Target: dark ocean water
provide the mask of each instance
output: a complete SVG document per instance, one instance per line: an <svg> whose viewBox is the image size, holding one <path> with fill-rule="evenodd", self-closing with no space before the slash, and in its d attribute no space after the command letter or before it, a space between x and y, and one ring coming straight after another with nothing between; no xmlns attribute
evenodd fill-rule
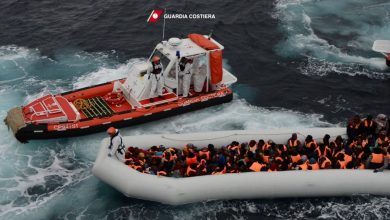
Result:
<svg viewBox="0 0 390 220"><path fill-rule="evenodd" d="M131 63L148 56L157 42L161 39L162 23L148 24L146 20L152 9L165 8L171 13L214 13L217 19L209 20L167 20L166 37L183 37L192 32L207 34L212 30L216 39L225 46L224 61L229 70L240 79L235 86L235 97L232 103L160 121L121 130L126 135L168 132L187 132L211 130L277 128L282 127L310 127L344 125L347 117L357 114L390 113L390 73L381 55L370 51L374 39L390 39L390 2L383 0L332 0L226 1L137 1L117 0L95 1L55 1L1 0L0 5L0 117L5 117L7 109L20 105L44 94L61 92L123 77ZM25 145L17 143L2 123L0 129L0 219L9 219L195 219L199 218L216 219L272 219L276 218L297 219L315 218L326 219L390 219L390 201L388 197L362 196L343 198L331 198L264 200L216 201L174 207L127 198L91 176L91 170L103 133L82 137L44 141L34 141Z"/></svg>

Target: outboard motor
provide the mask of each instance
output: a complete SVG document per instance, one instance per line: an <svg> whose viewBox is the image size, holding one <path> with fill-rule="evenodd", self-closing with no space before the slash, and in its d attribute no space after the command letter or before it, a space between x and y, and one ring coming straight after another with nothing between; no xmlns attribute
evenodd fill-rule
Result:
<svg viewBox="0 0 390 220"><path fill-rule="evenodd" d="M386 60L386 64L389 68L390 66L390 55L387 55Z"/></svg>

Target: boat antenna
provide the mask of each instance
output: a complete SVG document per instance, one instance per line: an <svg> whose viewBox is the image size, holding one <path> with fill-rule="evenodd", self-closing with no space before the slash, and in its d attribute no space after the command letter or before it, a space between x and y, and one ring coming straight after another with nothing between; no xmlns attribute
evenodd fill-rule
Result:
<svg viewBox="0 0 390 220"><path fill-rule="evenodd" d="M213 29L211 29L210 34L208 36L208 40L210 40L213 33Z"/></svg>
<svg viewBox="0 0 390 220"><path fill-rule="evenodd" d="M164 8L163 21L163 26L162 39L163 42L165 35L165 27L166 21L165 20L165 16L164 16L167 10L165 9L167 8Z"/></svg>

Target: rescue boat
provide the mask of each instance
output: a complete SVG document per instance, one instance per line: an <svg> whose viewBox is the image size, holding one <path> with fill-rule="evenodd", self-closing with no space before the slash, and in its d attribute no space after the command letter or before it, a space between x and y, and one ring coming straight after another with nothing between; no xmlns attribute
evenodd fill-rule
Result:
<svg viewBox="0 0 390 220"><path fill-rule="evenodd" d="M31 139L43 139L67 137L103 131L112 126L119 127L129 126L151 121L231 101L233 96L230 86L237 81L237 78L223 67L222 56L223 46L211 37L198 34L189 34L187 38L182 39L174 38L158 43L149 59L155 55L159 56L164 67L164 82L163 95L155 98L150 93L151 82L147 69L151 61L147 60L135 63L129 68L128 77L89 87L54 95L48 94L33 101L24 106L16 107L8 111L5 122L12 130L16 138L21 142L26 142ZM179 82L179 60L183 57L193 60L191 84L188 98L182 98L182 87Z"/></svg>
<svg viewBox="0 0 390 220"><path fill-rule="evenodd" d="M347 196L362 194L383 195L390 195L390 172L375 173L371 170L355 170L345 169L295 171L261 172L234 173L219 175L213 175L178 178L152 175L139 172L129 167L114 157L107 157L107 148L110 141L108 138L103 140L92 171L96 177L121 192L128 197L157 202L172 205L179 205L204 201L216 200L275 198ZM129 146L136 146L145 150L154 145L161 145L183 149L184 145L191 143L200 148L212 143L216 146L226 146L234 140L242 143L252 139L257 140L262 139L267 140L271 139L276 143L286 143L293 133L297 133L299 139L302 143L308 134L312 135L314 140L321 141L324 134L329 134L333 141L337 135L341 135L346 139L346 128L308 128L299 130L293 129L285 129L254 131L222 131L202 133L182 134L166 134L135 136L129 136L123 137L124 145Z"/></svg>

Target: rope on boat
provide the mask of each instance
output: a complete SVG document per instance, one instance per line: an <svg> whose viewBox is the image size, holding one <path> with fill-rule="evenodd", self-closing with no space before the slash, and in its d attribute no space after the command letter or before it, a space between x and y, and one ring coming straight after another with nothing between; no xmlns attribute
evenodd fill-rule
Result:
<svg viewBox="0 0 390 220"><path fill-rule="evenodd" d="M234 133L232 134L219 137L215 137L202 139L178 139L170 137L168 137L164 135L161 136L162 138L173 141L184 141L188 143L192 141L196 141L211 140L221 139L230 137L235 136L245 136L258 135L256 136L264 135L268 136L285 135L290 135L293 133L246 133L244 134ZM301 136L302 138L306 138L306 135L302 134L298 132L294 132L298 135L296 136ZM331 136L331 138L335 138L337 136ZM322 138L317 138L314 140L318 140Z"/></svg>

